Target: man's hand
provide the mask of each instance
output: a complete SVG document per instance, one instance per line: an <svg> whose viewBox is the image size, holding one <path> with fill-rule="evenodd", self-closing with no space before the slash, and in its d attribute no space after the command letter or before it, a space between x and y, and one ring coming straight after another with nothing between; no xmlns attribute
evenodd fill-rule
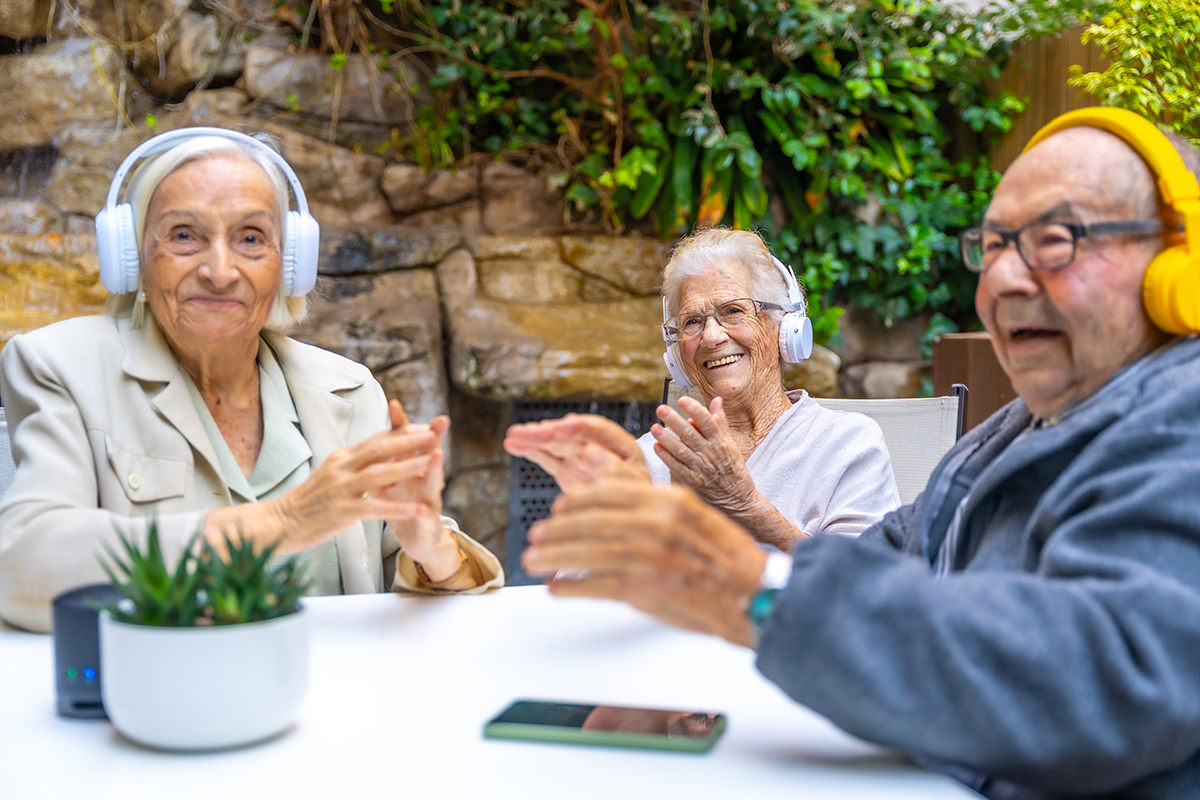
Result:
<svg viewBox="0 0 1200 800"><path fill-rule="evenodd" d="M619 477L649 481L649 474L636 439L618 424L600 416L569 414L561 419L514 425L509 430L503 445L508 453L534 462L553 476L564 492L606 477Z"/></svg>
<svg viewBox="0 0 1200 800"><path fill-rule="evenodd" d="M684 488L656 487L641 481L601 480L579 488L555 500L553 517L536 523L529 531L530 544L521 561L530 574L553 575L563 569L584 577L577 580L553 579L549 588L554 595L600 597L621 600L674 625L723 637L735 643L749 646L752 636L745 609L758 588L767 555L744 530Z"/></svg>

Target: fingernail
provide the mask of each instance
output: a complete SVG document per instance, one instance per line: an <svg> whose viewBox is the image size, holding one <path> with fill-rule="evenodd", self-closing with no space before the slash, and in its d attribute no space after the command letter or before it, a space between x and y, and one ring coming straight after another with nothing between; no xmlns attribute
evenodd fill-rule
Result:
<svg viewBox="0 0 1200 800"><path fill-rule="evenodd" d="M540 554L537 549L531 547L526 549L522 555L521 561L524 569L528 572L532 573L536 572L540 562Z"/></svg>

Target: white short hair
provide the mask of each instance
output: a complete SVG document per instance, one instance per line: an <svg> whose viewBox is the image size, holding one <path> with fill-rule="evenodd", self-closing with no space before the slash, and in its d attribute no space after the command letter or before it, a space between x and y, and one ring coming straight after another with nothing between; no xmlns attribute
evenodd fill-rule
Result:
<svg viewBox="0 0 1200 800"><path fill-rule="evenodd" d="M668 314L678 314L683 285L689 280L702 274L718 264L733 262L739 264L749 273L754 299L776 303L788 311L806 312L806 306L802 287L799 306L793 309L784 278L774 263L774 257L758 232L718 228L706 228L694 232L676 244L663 271L663 296L667 298ZM772 318L779 320L785 312L769 311Z"/></svg>
<svg viewBox="0 0 1200 800"><path fill-rule="evenodd" d="M185 141L142 162L133 173L124 191L125 202L129 203L132 209L138 248L141 253L146 213L155 192L166 177L187 164L214 158L230 158L249 161L261 167L270 181L277 204L280 238L278 242L281 256L286 234L288 203L288 183L282 169L268 155L238 141L216 135L202 135ZM307 316L307 296L292 297L285 295L282 280L264 325L267 330L285 332ZM148 312L141 286L146 266L143 260L138 276L138 290L123 294L110 294L106 302L106 312L114 316L130 314L135 326L142 325ZM257 134L254 138L276 151L273 141L264 134Z"/></svg>

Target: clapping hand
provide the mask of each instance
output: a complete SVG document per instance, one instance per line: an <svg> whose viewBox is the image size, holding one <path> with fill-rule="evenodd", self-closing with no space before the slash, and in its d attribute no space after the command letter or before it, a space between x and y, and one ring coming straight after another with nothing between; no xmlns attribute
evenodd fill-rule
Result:
<svg viewBox="0 0 1200 800"><path fill-rule="evenodd" d="M679 402L680 408L691 417L686 419L669 406L660 406L656 413L662 424L653 425L651 432L656 441L655 452L668 467L673 482L691 487L710 504L735 516L747 513L761 497L746 467L744 457L730 433L720 397L714 398L707 409L700 401L684 396Z"/></svg>
<svg viewBox="0 0 1200 800"><path fill-rule="evenodd" d="M411 468L405 471L406 478L378 489L382 501L393 505L401 512L387 517L391 531L404 551L415 561L421 564L430 578L435 580L454 573L461 564L458 547L451 532L441 522L442 494L444 487L444 439L450 425L448 416L440 415L427 425L411 424L399 401L391 400L388 408L393 433L397 432L421 443L410 451L397 454L394 462L410 464Z"/></svg>
<svg viewBox="0 0 1200 800"><path fill-rule="evenodd" d="M505 450L512 455L529 459L553 476L564 492L605 477L621 477L648 482L649 475L644 459L634 437L618 424L600 416L569 414L561 419L514 425L510 427L504 443Z"/></svg>

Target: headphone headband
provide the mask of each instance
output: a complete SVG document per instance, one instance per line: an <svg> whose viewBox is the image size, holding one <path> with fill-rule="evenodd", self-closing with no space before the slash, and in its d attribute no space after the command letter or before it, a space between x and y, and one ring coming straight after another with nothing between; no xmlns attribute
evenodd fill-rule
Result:
<svg viewBox="0 0 1200 800"><path fill-rule="evenodd" d="M789 299L793 307L788 311L798 311L806 309L806 305L793 271L772 254L771 258L774 265L782 275L786 285Z"/></svg>
<svg viewBox="0 0 1200 800"><path fill-rule="evenodd" d="M1188 236L1189 249L1200 254L1200 183L1195 175L1187 168L1179 154L1155 124L1140 115L1124 109L1101 107L1091 107L1065 113L1043 126L1026 145L1022 152L1026 152L1052 135L1068 128L1082 126L1099 128L1117 136L1138 153L1152 171L1164 202L1173 207L1183 216Z"/></svg>
<svg viewBox="0 0 1200 800"><path fill-rule="evenodd" d="M178 129L154 136L134 149L121 164L115 174L106 199L106 208L114 207L126 177L138 160L158 155L185 141L206 136L218 137L244 144L271 159L283 172L295 197L297 208L301 213L309 213L305 194L296 173L277 151L251 136L235 131L211 127L189 127Z"/></svg>

